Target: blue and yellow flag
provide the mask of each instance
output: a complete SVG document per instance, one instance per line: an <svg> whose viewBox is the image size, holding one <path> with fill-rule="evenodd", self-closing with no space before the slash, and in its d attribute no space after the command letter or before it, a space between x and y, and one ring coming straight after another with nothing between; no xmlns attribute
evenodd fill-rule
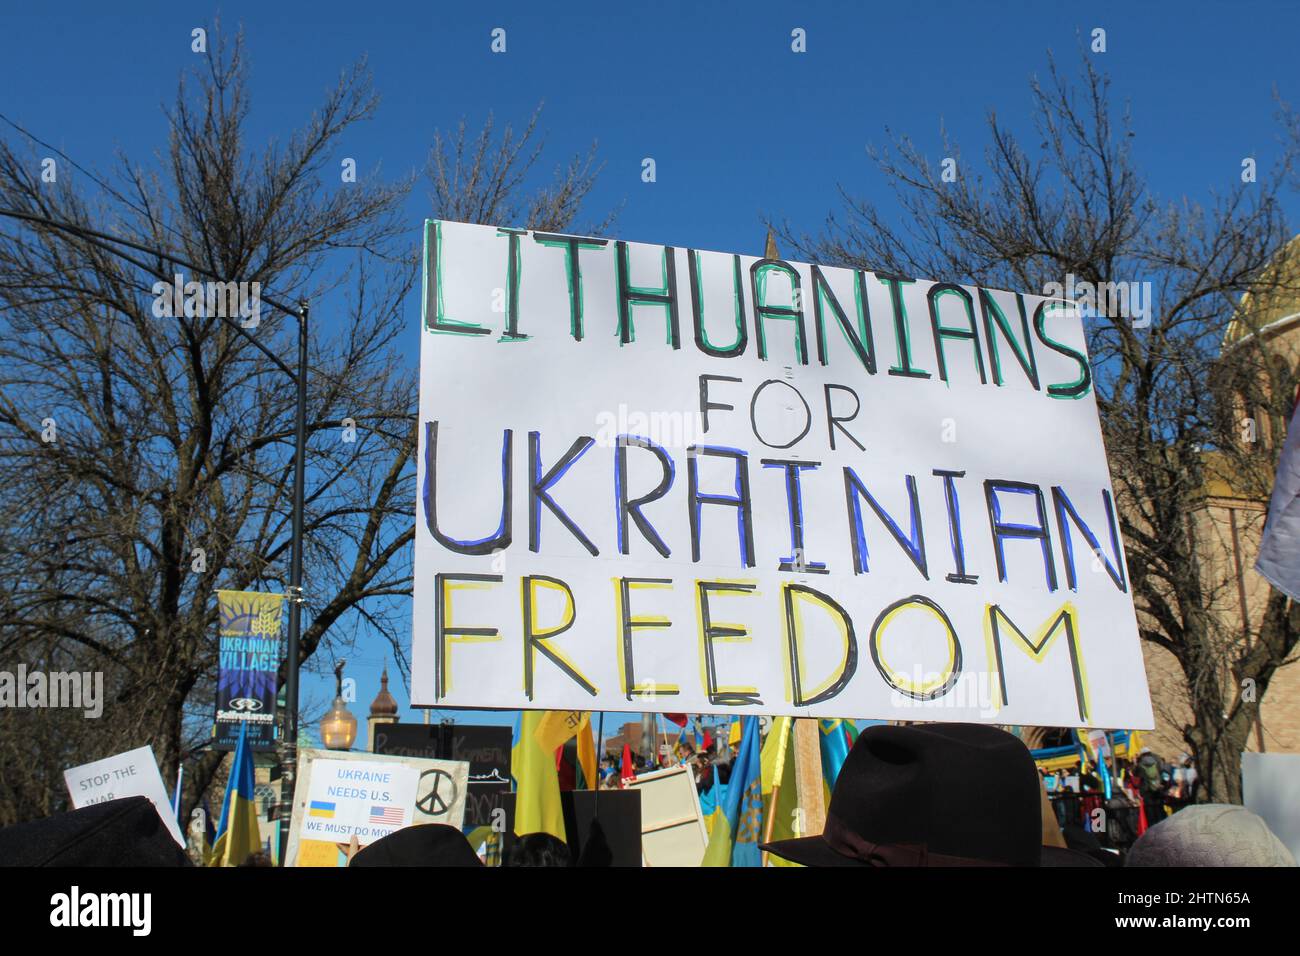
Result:
<svg viewBox="0 0 1300 956"><path fill-rule="evenodd" d="M760 745L760 730L758 717L743 717L738 752L732 767L725 799L722 804L725 820L717 820L712 828L702 866L761 866L760 845L762 834L762 795Z"/></svg>
<svg viewBox="0 0 1300 956"><path fill-rule="evenodd" d="M540 832L549 833L561 840L567 840L560 797L560 789L555 753L557 736L561 745L573 731L559 738L560 727L566 723L563 718L568 712L555 712L556 717L544 711L521 711L516 721L512 749L511 773L517 793L514 832L518 835Z"/></svg>
<svg viewBox="0 0 1300 956"><path fill-rule="evenodd" d="M711 835L716 824L726 825L725 807L727 787L720 780L717 764L710 766L710 787L699 794L701 812L704 818L707 832Z"/></svg>
<svg viewBox="0 0 1300 956"><path fill-rule="evenodd" d="M251 854L262 848L254 801L254 772L253 757L248 738L248 724L242 724L224 797L222 811L208 866L238 866Z"/></svg>

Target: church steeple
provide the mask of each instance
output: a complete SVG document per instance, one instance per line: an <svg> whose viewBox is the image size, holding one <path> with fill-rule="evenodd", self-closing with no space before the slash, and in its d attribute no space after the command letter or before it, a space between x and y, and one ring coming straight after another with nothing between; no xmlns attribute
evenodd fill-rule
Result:
<svg viewBox="0 0 1300 956"><path fill-rule="evenodd" d="M373 753L376 726L382 724L394 724L398 722L399 706L388 688L389 677L386 662L381 677L381 688L371 704L367 721L368 728L369 748Z"/></svg>

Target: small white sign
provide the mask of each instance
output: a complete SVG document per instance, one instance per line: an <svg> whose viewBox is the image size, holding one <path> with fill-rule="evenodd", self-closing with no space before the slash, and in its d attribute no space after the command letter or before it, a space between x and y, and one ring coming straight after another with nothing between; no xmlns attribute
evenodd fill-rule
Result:
<svg viewBox="0 0 1300 956"><path fill-rule="evenodd" d="M137 749L63 771L74 809L78 809L99 803L132 796L145 796L153 803L160 817L177 843L184 849L185 842L175 818L151 746L144 746Z"/></svg>
<svg viewBox="0 0 1300 956"><path fill-rule="evenodd" d="M361 845L366 845L410 824L420 775L415 768L396 763L380 763L339 760L317 760L314 765L300 833L302 838L346 843L355 835Z"/></svg>
<svg viewBox="0 0 1300 956"><path fill-rule="evenodd" d="M459 828L464 821L469 772L469 762L364 753L300 749L286 858L286 866L336 866L339 856L335 848L348 845L354 836L362 847L407 826L437 823Z"/></svg>

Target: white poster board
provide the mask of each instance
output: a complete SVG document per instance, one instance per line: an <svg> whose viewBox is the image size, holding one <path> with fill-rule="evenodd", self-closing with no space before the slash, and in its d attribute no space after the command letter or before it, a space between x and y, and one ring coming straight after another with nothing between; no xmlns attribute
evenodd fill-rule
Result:
<svg viewBox="0 0 1300 956"><path fill-rule="evenodd" d="M1153 720L1080 317L1061 300L784 261L432 221L425 229L412 687L413 705L771 714L1149 729Z"/></svg>
<svg viewBox="0 0 1300 956"><path fill-rule="evenodd" d="M1296 861L1300 863L1300 754L1286 754L1243 752L1242 757L1243 805L1262 818L1278 838L1288 847Z"/></svg>
<svg viewBox="0 0 1300 956"><path fill-rule="evenodd" d="M73 807L77 809L95 804L131 796L145 796L153 803L160 817L177 843L183 848L186 844L172 810L151 746L143 746L134 750L65 770L64 776Z"/></svg>
<svg viewBox="0 0 1300 956"><path fill-rule="evenodd" d="M300 752L287 851L288 866L335 866L342 865L344 852L354 838L363 847L406 826L433 823L447 824L459 828L463 825L469 766L468 762L308 749Z"/></svg>
<svg viewBox="0 0 1300 956"><path fill-rule="evenodd" d="M628 781L625 788L641 791L642 853L645 865L652 867L699 867L708 844L708 832L701 810L693 774L684 765L641 775Z"/></svg>

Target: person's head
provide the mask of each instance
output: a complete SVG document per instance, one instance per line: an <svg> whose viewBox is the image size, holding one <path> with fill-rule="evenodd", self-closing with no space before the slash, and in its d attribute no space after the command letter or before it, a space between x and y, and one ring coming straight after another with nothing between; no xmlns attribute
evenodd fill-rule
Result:
<svg viewBox="0 0 1300 956"><path fill-rule="evenodd" d="M1133 845L1124 864L1133 867L1196 866L1240 866L1293 867L1296 863L1290 852L1260 817L1240 805L1204 804L1184 808L1149 828Z"/></svg>
<svg viewBox="0 0 1300 956"><path fill-rule="evenodd" d="M551 834L539 832L522 835L517 839L507 855L504 865L516 867L567 867L571 865L571 855L567 844Z"/></svg>
<svg viewBox="0 0 1300 956"><path fill-rule="evenodd" d="M264 851L257 851L249 854L243 862L238 865L241 867L271 867L274 865L269 854Z"/></svg>
<svg viewBox="0 0 1300 956"><path fill-rule="evenodd" d="M349 863L349 867L431 866L442 867L477 867L483 865L466 837L458 827L442 824L421 824L403 828L369 844L356 853Z"/></svg>

